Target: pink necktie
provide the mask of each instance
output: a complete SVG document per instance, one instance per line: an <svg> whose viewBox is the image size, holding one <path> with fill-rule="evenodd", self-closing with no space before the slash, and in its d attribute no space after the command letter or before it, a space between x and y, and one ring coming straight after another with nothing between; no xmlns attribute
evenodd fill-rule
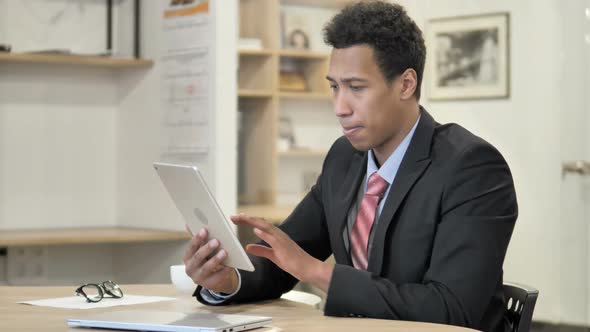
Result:
<svg viewBox="0 0 590 332"><path fill-rule="evenodd" d="M368 263L368 241L372 225L375 218L378 205L388 186L388 182L375 172L369 177L367 190L362 200L351 235L351 253L353 265L358 269L366 270Z"/></svg>

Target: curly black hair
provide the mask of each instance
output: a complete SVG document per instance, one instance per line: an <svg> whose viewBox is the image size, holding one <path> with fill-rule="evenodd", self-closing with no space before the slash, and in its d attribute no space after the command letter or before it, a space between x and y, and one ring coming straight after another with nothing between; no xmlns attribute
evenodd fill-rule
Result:
<svg viewBox="0 0 590 332"><path fill-rule="evenodd" d="M423 37L422 32L401 5L378 1L363 1L349 5L331 19L324 28L324 39L325 43L337 49L350 47L355 45L366 44L373 48L376 61L387 82L390 83L407 69L412 68L417 72L417 85L415 93L417 100L419 100L426 54L426 48Z"/></svg>

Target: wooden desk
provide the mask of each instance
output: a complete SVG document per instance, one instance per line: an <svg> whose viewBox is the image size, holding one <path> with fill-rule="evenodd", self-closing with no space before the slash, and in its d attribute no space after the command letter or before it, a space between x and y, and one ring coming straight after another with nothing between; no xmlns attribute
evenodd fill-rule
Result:
<svg viewBox="0 0 590 332"><path fill-rule="evenodd" d="M75 286L67 287L60 286L42 287L18 287L4 286L0 287L0 331L17 331L21 332L34 331L93 331L88 329L69 328L66 324L67 318L98 312L135 309L189 312L206 312L232 314L245 314L267 316L273 317L272 326L255 330L260 332L281 331L337 331L341 332L366 330L371 332L382 331L394 332L398 331L425 332L450 332L473 331L469 329L451 326L410 322L369 319L324 317L322 312L314 309L310 306L285 300L276 300L253 304L218 307L204 306L188 295L181 295L170 285L123 285L122 288L126 294L157 296L171 296L178 300L130 306L120 306L108 308L83 310L61 309L17 304L18 301L73 296Z"/></svg>

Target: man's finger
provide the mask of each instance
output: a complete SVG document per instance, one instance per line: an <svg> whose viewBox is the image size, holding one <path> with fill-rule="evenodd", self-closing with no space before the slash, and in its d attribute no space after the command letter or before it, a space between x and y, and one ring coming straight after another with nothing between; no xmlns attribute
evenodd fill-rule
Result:
<svg viewBox="0 0 590 332"><path fill-rule="evenodd" d="M205 229L201 229L197 234L192 237L190 243L189 241L189 246L185 252L183 259L185 263L192 258L198 249L204 244L207 239L207 230Z"/></svg>
<svg viewBox="0 0 590 332"><path fill-rule="evenodd" d="M274 250L271 248L262 245L254 244L250 244L246 246L246 251L251 254L257 256L263 257L268 259L276 263L275 260Z"/></svg>
<svg viewBox="0 0 590 332"><path fill-rule="evenodd" d="M237 225L248 225L253 227L258 228L266 232L271 231L273 227L273 225L272 225L263 219L262 218L252 217L242 214L238 215L231 216L232 223L233 222Z"/></svg>
<svg viewBox="0 0 590 332"><path fill-rule="evenodd" d="M206 262L208 257L218 248L220 244L217 239L213 239L208 242L199 248L196 253L192 256L190 260L190 264L192 268L200 268Z"/></svg>
<svg viewBox="0 0 590 332"><path fill-rule="evenodd" d="M273 247L277 246L278 242L278 240L274 234L264 232L257 228L254 228L254 234L267 243L272 247Z"/></svg>
<svg viewBox="0 0 590 332"><path fill-rule="evenodd" d="M221 249L212 257L205 263L202 266L202 276L206 277L207 278L213 274L220 271L223 267L222 262L226 259L227 255L226 251L222 249Z"/></svg>

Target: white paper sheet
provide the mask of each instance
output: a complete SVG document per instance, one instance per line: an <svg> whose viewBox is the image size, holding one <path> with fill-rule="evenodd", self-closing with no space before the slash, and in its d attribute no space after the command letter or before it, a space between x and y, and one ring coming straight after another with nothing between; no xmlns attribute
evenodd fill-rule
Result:
<svg viewBox="0 0 590 332"><path fill-rule="evenodd" d="M71 297L54 298L38 300L17 302L17 303L48 307L72 309L90 309L101 308L125 305L130 305L175 300L175 298L150 296L129 295L125 294L123 298L104 298L100 301L96 303L92 303L86 302L85 298L77 296Z"/></svg>

